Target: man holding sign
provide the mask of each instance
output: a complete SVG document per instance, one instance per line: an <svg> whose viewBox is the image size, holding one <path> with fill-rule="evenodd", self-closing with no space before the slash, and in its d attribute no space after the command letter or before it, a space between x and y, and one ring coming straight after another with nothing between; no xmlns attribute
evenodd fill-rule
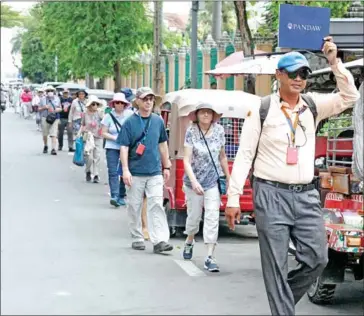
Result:
<svg viewBox="0 0 364 316"><path fill-rule="evenodd" d="M235 229L235 221L239 222L240 218L239 198L251 166L255 169L253 182L256 222L260 247L263 275L272 315L294 315L296 304L315 280L321 274L327 263L327 242L319 195L313 182L314 176L315 130L321 120L340 113L353 106L359 97L353 77L337 57L337 48L330 37L326 37L323 50L335 76L339 93L333 94L308 93L306 96L300 93L306 86L310 69L307 59L297 51L284 54L279 61L276 76L279 83L279 91L275 94L262 98L261 108L250 108L251 114L246 118L241 135L240 146L234 164L229 184L227 207L225 213L230 228ZM296 258L300 265L288 273L288 251L290 238L296 247Z"/></svg>

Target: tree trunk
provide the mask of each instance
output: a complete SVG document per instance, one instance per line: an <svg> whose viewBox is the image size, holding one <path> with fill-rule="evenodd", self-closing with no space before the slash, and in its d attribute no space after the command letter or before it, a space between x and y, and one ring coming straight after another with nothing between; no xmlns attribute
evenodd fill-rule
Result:
<svg viewBox="0 0 364 316"><path fill-rule="evenodd" d="M115 93L120 91L121 87L121 80L120 67L120 63L118 60L114 65L113 67L114 71L114 91Z"/></svg>
<svg viewBox="0 0 364 316"><path fill-rule="evenodd" d="M101 77L103 78L100 78L97 84L97 89L105 89L105 77Z"/></svg>
<svg viewBox="0 0 364 316"><path fill-rule="evenodd" d="M240 30L242 38L242 49L244 53L244 56L253 55L254 52L254 48L252 46L252 37L248 22L246 7L246 1L234 1L234 4L237 21L239 31Z"/></svg>
<svg viewBox="0 0 364 316"><path fill-rule="evenodd" d="M91 75L89 75L89 86L88 84L89 89L95 89L94 77Z"/></svg>

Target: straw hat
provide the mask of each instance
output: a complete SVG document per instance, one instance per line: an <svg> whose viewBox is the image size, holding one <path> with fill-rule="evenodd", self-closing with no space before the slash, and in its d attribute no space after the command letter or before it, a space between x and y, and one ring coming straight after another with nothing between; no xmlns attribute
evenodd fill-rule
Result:
<svg viewBox="0 0 364 316"><path fill-rule="evenodd" d="M56 89L51 85L47 86L44 90L45 91L56 91Z"/></svg>
<svg viewBox="0 0 364 316"><path fill-rule="evenodd" d="M214 123L218 121L219 121L220 117L221 119L222 113L217 113L211 104L206 103L202 103L198 105L194 111L190 112L188 116L191 121L196 122L197 122L197 111L201 110L202 109L209 109L213 111L214 113L213 117L213 121Z"/></svg>

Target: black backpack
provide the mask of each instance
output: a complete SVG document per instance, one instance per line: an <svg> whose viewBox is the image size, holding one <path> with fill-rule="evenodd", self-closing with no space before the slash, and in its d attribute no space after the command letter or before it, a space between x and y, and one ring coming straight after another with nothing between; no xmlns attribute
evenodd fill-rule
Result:
<svg viewBox="0 0 364 316"><path fill-rule="evenodd" d="M268 114L270 106L271 100L271 95L267 95L269 96L262 97L261 102L260 110L259 110L261 126L261 129L255 155L252 162L250 180L251 186L252 186L254 166L258 151L259 147L259 144L264 122ZM306 94L301 94L301 96L304 101L308 106L312 114L314 119L314 124L316 128L317 108L313 98Z"/></svg>

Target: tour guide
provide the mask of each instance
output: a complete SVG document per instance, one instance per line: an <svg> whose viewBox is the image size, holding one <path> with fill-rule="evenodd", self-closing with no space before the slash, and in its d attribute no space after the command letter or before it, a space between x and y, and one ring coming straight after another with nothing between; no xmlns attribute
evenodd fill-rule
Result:
<svg viewBox="0 0 364 316"><path fill-rule="evenodd" d="M253 162L254 174L254 200L257 230L259 239L262 269L266 289L272 315L294 315L296 304L327 265L327 243L323 220L319 194L312 183L314 175L315 133L317 125L321 120L340 113L353 106L359 96L352 76L337 57L337 48L330 37L326 37L323 51L337 80L338 93L330 94L308 93L315 105L312 110L299 93L305 88L310 69L306 58L298 52L285 53L279 61L276 75L279 85L279 92L271 95L269 111L261 128L260 108L251 108L242 130L239 150L234 163L229 185L226 218L231 229L235 229L235 221L239 222L240 218L239 196L242 192L246 178ZM290 238L296 248L296 258L299 263L297 267L289 272L287 266L289 242Z"/></svg>

